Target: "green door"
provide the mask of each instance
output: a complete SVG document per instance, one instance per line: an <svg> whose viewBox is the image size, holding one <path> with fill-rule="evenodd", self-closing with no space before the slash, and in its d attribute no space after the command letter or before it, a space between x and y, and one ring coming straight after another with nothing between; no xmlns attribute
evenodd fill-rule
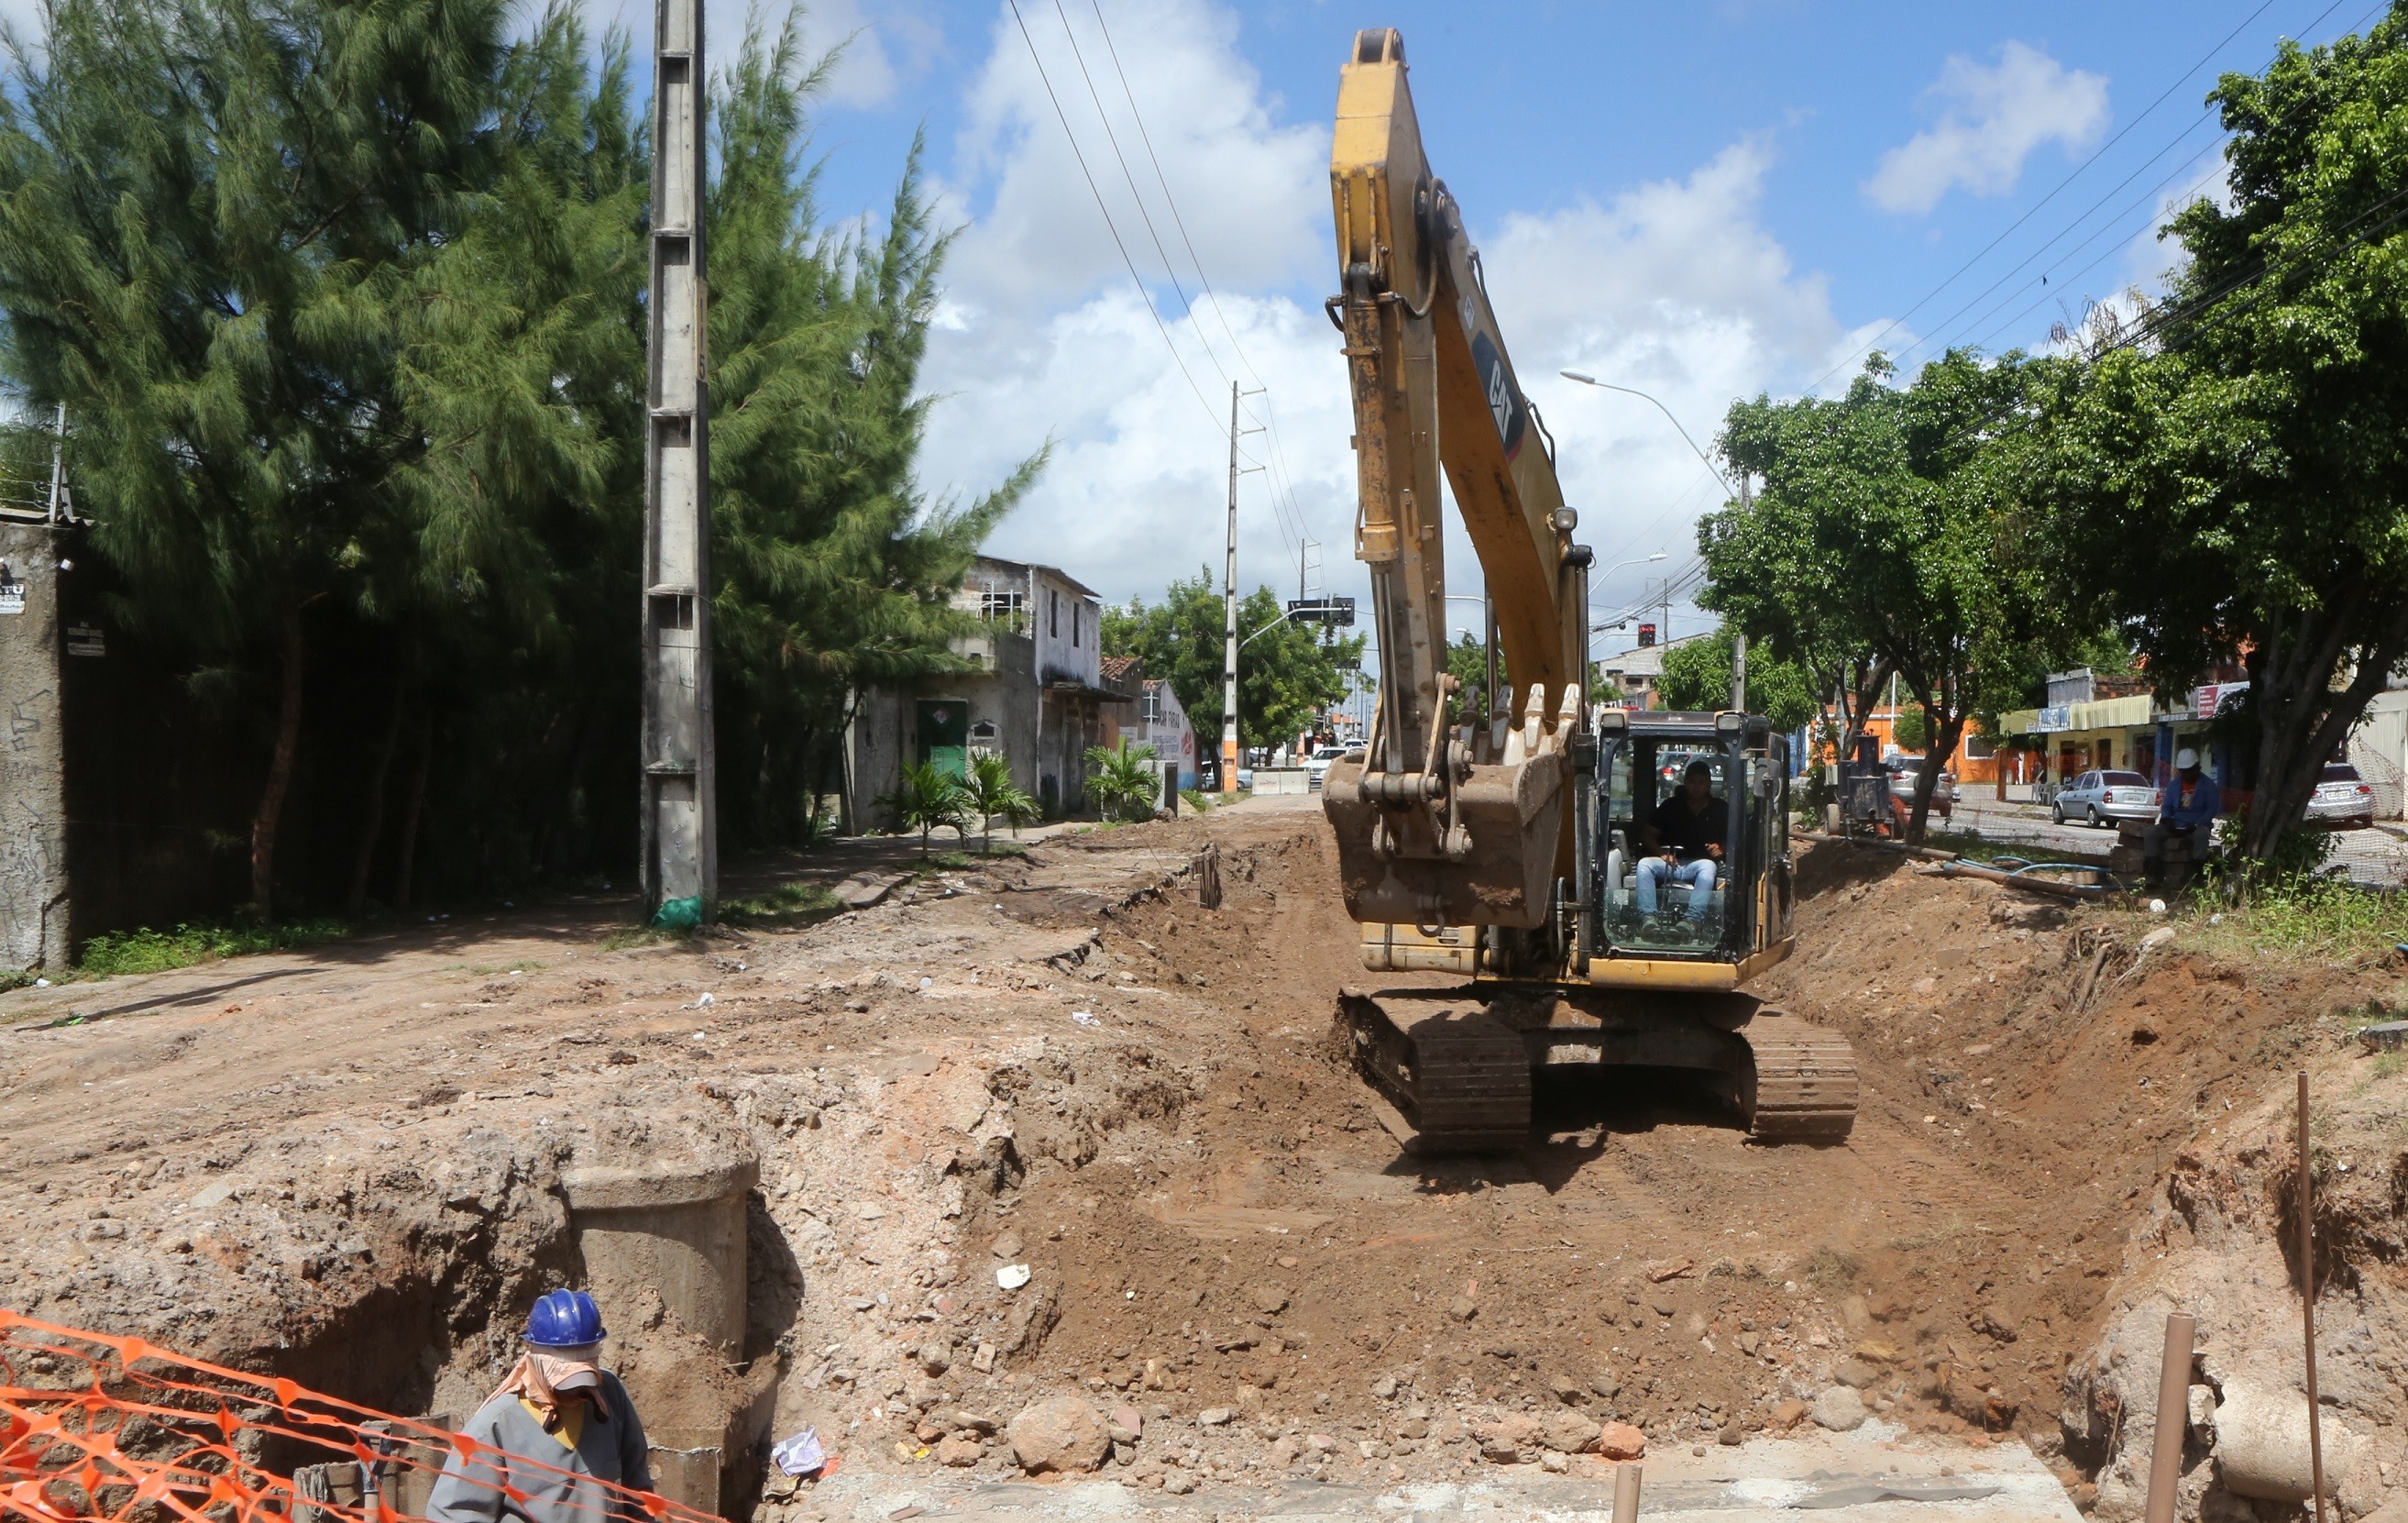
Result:
<svg viewBox="0 0 2408 1523"><path fill-rule="evenodd" d="M956 778L966 778L968 720L967 701L959 699L923 699L917 705L917 758Z"/></svg>

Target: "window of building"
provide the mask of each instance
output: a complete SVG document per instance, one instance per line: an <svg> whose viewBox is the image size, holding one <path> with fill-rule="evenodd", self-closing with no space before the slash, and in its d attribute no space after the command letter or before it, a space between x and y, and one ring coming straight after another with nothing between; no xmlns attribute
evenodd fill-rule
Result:
<svg viewBox="0 0 2408 1523"><path fill-rule="evenodd" d="M1072 616L1071 625L1072 628L1071 642L1075 649L1081 645L1081 618L1082 609L1080 604L1074 601L1071 606Z"/></svg>
<svg viewBox="0 0 2408 1523"><path fill-rule="evenodd" d="M1160 724L1163 718L1161 697L1159 692L1147 692L1141 699L1142 721L1149 726Z"/></svg>
<svg viewBox="0 0 2408 1523"><path fill-rule="evenodd" d="M1964 740L1964 754L1969 760L1990 760L1995 754L1994 747L1987 737L1979 734L1968 733Z"/></svg>
<svg viewBox="0 0 2408 1523"><path fill-rule="evenodd" d="M990 585L982 590L981 617L989 624L1002 624L1015 632L1025 632L1026 627L1026 594L1018 590L998 589Z"/></svg>
<svg viewBox="0 0 2408 1523"><path fill-rule="evenodd" d="M1051 638L1058 639L1060 635L1059 620L1060 603L1059 593L1052 589L1048 589L1049 606L1049 634Z"/></svg>
<svg viewBox="0 0 2408 1523"><path fill-rule="evenodd" d="M970 726L969 736L971 740L983 742L991 742L996 739L997 732L995 723L990 720L982 720Z"/></svg>

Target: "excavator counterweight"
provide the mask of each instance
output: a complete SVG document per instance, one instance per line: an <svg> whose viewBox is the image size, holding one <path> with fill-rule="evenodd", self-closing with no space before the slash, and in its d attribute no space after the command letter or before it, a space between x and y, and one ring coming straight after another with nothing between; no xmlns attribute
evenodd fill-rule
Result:
<svg viewBox="0 0 2408 1523"><path fill-rule="evenodd" d="M1356 553L1368 571L1381 682L1366 743L1326 773L1323 805L1336 835L1342 893L1372 971L1455 971L1470 983L1433 1006L1428 992L1349 994L1340 1013L1362 1070L1428 1148L1506 1147L1527 1134L1531 1069L1559 1063L1635 1063L1707 1070L1763 1139L1835 1141L1853 1124L1856 1080L1844 1040L1756 1006L1737 990L1791 947L1786 740L1746 713L1637 713L1596 707L1588 690L1588 548L1573 541L1579 515L1563 502L1551 436L1519 384L1459 206L1425 158L1398 31L1360 31L1341 74L1330 170L1341 289L1327 304L1340 333L1355 421ZM1441 485L1450 491L1484 572L1492 647L1508 681L1468 694L1446 670ZM1684 833L1713 865L1703 872L1660 838L1659 818L1700 772Z"/></svg>

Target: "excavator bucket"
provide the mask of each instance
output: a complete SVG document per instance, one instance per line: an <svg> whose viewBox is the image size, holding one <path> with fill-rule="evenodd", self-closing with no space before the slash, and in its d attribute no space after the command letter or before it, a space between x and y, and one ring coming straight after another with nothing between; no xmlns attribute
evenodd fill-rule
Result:
<svg viewBox="0 0 2408 1523"><path fill-rule="evenodd" d="M1337 839L1343 895L1350 917L1359 923L1434 927L1473 926L1536 927L1548 919L1570 766L1561 738L1570 735L1573 716L1567 711L1551 729L1541 725L1541 691L1534 687L1526 722L1516 728L1500 720L1491 730L1458 727L1445 794L1434 800L1383 803L1379 773L1368 775L1369 757L1358 753L1332 764L1324 782L1324 807Z"/></svg>

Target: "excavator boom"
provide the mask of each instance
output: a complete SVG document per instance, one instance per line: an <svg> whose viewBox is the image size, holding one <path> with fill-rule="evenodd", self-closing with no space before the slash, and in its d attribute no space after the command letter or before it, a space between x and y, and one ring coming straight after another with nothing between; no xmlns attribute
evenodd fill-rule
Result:
<svg viewBox="0 0 2408 1523"><path fill-rule="evenodd" d="M1381 681L1374 729L1363 761L1331 768L1324 799L1339 836L1348 906L1357 921L1533 927L1546 921L1552 883L1574 870L1573 819L1564 805L1570 743L1585 726L1585 548L1574 545L1545 427L1519 386L1458 207L1426 163L1412 107L1399 33L1362 31L1341 76L1331 169L1343 290L1330 304L1345 336L1358 472L1357 555L1369 568ZM1475 730L1450 710L1455 685L1446 673L1441 468L1482 564L1506 670L1520 702L1490 696L1490 722Z"/></svg>

